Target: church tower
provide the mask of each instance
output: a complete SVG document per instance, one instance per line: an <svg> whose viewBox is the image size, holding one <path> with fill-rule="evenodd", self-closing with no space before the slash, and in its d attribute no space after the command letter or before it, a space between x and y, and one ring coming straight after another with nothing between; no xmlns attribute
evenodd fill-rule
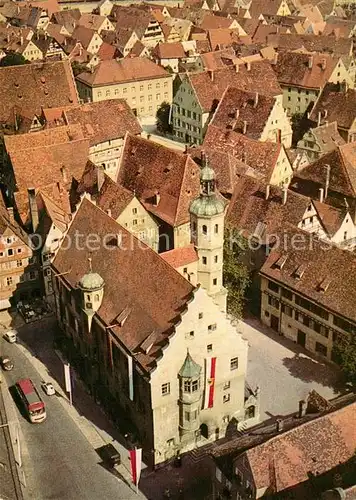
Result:
<svg viewBox="0 0 356 500"><path fill-rule="evenodd" d="M200 177L200 196L192 202L190 206L192 243L194 244L197 250L199 259L198 264L198 281L201 285L213 299L216 304L220 307L222 311L226 312L226 305L227 291L223 286L223 259L225 205L223 201L215 191L215 174L204 154Z"/></svg>

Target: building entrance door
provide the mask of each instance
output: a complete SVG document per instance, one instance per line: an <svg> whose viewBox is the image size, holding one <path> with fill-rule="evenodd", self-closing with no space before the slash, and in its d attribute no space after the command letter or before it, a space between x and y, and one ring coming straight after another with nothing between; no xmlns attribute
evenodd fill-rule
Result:
<svg viewBox="0 0 356 500"><path fill-rule="evenodd" d="M271 328L277 332L279 332L279 320L277 316L271 315Z"/></svg>
<svg viewBox="0 0 356 500"><path fill-rule="evenodd" d="M303 332L299 330L298 329L297 338L297 343L302 346L305 347L306 341L306 334Z"/></svg>

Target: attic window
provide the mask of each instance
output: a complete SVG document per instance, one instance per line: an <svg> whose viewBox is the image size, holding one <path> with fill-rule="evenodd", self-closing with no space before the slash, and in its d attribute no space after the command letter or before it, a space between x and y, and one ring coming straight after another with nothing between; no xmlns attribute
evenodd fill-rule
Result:
<svg viewBox="0 0 356 500"><path fill-rule="evenodd" d="M131 312L131 308L129 307L125 307L121 313L116 317L116 320L115 320L118 325L118 326L122 327L127 319L129 315Z"/></svg>
<svg viewBox="0 0 356 500"><path fill-rule="evenodd" d="M282 270L284 266L287 259L287 256L285 255L283 255L274 263L272 267L278 269Z"/></svg>
<svg viewBox="0 0 356 500"><path fill-rule="evenodd" d="M18 94L18 98L21 99L23 98L23 95L22 94Z"/></svg>
<svg viewBox="0 0 356 500"><path fill-rule="evenodd" d="M14 85L17 89L19 87L19 83L15 82Z"/></svg>
<svg viewBox="0 0 356 500"><path fill-rule="evenodd" d="M40 79L41 83L45 84L46 82L45 78L43 75Z"/></svg>
<svg viewBox="0 0 356 500"><path fill-rule="evenodd" d="M307 267L307 264L302 264L297 267L297 268L294 272L294 277L299 280L300 279L301 279Z"/></svg>
<svg viewBox="0 0 356 500"><path fill-rule="evenodd" d="M330 278L326 278L318 285L317 290L323 292L327 291L328 288L332 280Z"/></svg>
<svg viewBox="0 0 356 500"><path fill-rule="evenodd" d="M154 331L152 331L145 340L141 343L140 348L145 354L148 354L150 351L154 343L156 336L156 332Z"/></svg>
<svg viewBox="0 0 356 500"><path fill-rule="evenodd" d="M73 103L73 100L70 96L69 98L69 102L72 103Z"/></svg>
<svg viewBox="0 0 356 500"><path fill-rule="evenodd" d="M165 173L169 173L171 171L172 167L172 166L170 163L169 165L165 167L164 172Z"/></svg>
<svg viewBox="0 0 356 500"><path fill-rule="evenodd" d="M46 88L46 90L44 90L44 94L47 95L49 94L49 92Z"/></svg>

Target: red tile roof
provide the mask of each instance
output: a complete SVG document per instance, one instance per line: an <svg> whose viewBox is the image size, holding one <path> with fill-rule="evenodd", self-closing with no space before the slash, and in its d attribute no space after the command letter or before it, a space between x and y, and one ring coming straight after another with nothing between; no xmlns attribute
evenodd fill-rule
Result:
<svg viewBox="0 0 356 500"><path fill-rule="evenodd" d="M224 93L210 123L213 125L223 129L230 129L243 134L248 137L256 140L260 139L269 117L276 103L274 96L260 94L257 92L253 92L242 90L229 86ZM244 126L246 129L244 132Z"/></svg>
<svg viewBox="0 0 356 500"><path fill-rule="evenodd" d="M160 254L161 257L173 267L176 269L192 263L198 261L198 257L197 252L194 245L188 245L190 246L177 248Z"/></svg>
<svg viewBox="0 0 356 500"><path fill-rule="evenodd" d="M254 170L262 174L267 184L271 177L281 150L283 147L280 143L264 142L256 141L236 132L229 130L225 131L212 125L209 125L202 147L208 151L213 150L218 150L227 153L246 164Z"/></svg>
<svg viewBox="0 0 356 500"><path fill-rule="evenodd" d="M356 89L346 89L341 85L328 83L326 84L314 106L309 118L315 123L318 123L319 113L320 115L321 123L330 122L337 122L338 128L350 129L353 124L356 117Z"/></svg>
<svg viewBox="0 0 356 500"><path fill-rule="evenodd" d="M291 227L281 230L280 243L270 254L261 270L261 274L283 284L323 307L356 322L356 311L354 306L356 299L355 275L356 269L356 256L348 250L343 250L336 245L328 244L317 239L311 234ZM288 256L281 270L275 264L281 256ZM300 238L297 245L293 244L296 233L300 234L305 244L299 244ZM302 264L305 269L301 278L296 277L295 272ZM326 290L320 290L319 285L325 280L331 281Z"/></svg>
<svg viewBox="0 0 356 500"><path fill-rule="evenodd" d="M266 61L250 62L250 66L243 64L237 65L238 72L234 65L217 71L191 74L187 75L202 108L204 112L211 111L214 103L220 99L228 86L232 85L237 88L250 91L273 95L273 96L280 95L282 91L278 83L277 78L270 64Z"/></svg>
<svg viewBox="0 0 356 500"><path fill-rule="evenodd" d="M175 42L173 43L161 43L156 46L153 52L155 56L156 56L160 59L166 59L185 58L186 56L184 49L183 44L179 42Z"/></svg>
<svg viewBox="0 0 356 500"><path fill-rule="evenodd" d="M117 219L123 211L133 199L135 197L134 193L126 189L122 186L113 181L111 178L104 174L105 175L105 179L96 198L97 206L99 206L102 210L106 211L110 210L111 216L115 219Z"/></svg>
<svg viewBox="0 0 356 500"><path fill-rule="evenodd" d="M17 109L19 114L24 113L31 118L35 115L40 116L42 108L65 106L78 104L78 97L73 75L69 60L57 62L35 63L23 65L5 67L0 69L0 122L12 122L14 117L15 109Z"/></svg>
<svg viewBox="0 0 356 500"><path fill-rule="evenodd" d="M346 462L353 457L356 445L356 404L354 403L317 419L310 421L280 435L276 436L264 443L249 450L244 454L247 460L254 479L256 490L271 490L276 493L287 489L309 480L311 476L319 476L335 468L340 464Z"/></svg>
<svg viewBox="0 0 356 500"><path fill-rule="evenodd" d="M102 61L99 65L95 67L93 73L89 72L82 73L77 76L77 80L91 86L97 86L134 81L138 81L146 79L160 78L165 77L170 77L170 75L165 69L146 58L126 58L119 60L110 60Z"/></svg>
<svg viewBox="0 0 356 500"><path fill-rule="evenodd" d="M73 238L77 233L85 235L96 234L101 242L107 242L98 249L91 251L92 269L103 278L105 284L102 304L97 314L105 325L114 325L119 315L125 310L129 313L122 327L113 327L112 332L132 354L136 360L145 370L150 371L155 368L157 358L162 357L162 348L169 343L169 338L174 332L174 324L180 320L180 314L187 308L187 303L193 295L194 287L155 252L136 238L99 208L85 198L74 218L68 233L68 238ZM60 273L67 273L62 277L73 289L88 270L88 249L80 245L71 245L59 250L53 264L55 270ZM140 350L140 346L150 334L154 345L147 354ZM107 241L107 235L121 235L121 247L113 240ZM151 278L154 269L155 279Z"/></svg>
<svg viewBox="0 0 356 500"><path fill-rule="evenodd" d="M200 169L190 156L170 149L148 140L128 134L125 141L117 181L130 191L134 191L139 199L143 202L148 210L173 226L177 226L189 222L189 203L198 196L200 191L199 173ZM156 193L161 197L157 207L154 203L153 199Z"/></svg>
<svg viewBox="0 0 356 500"><path fill-rule="evenodd" d="M329 79L340 59L326 54L314 54L291 52L283 52L278 55L278 60L275 69L279 83L285 85L291 85L306 88L318 89L322 88Z"/></svg>

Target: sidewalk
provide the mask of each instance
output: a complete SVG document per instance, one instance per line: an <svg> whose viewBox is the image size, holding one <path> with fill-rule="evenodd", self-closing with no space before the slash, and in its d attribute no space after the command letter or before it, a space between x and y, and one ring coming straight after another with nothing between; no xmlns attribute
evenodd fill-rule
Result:
<svg viewBox="0 0 356 500"><path fill-rule="evenodd" d="M120 479L124 482L134 491L136 491L131 479L130 464L129 457L127 449L102 428L108 428L108 418L101 409L92 399L85 389L83 384L72 369L73 401L73 406L71 406L68 396L64 391L56 379L49 375L49 369L52 370L52 363L45 365L36 357L36 353L31 353L31 350L22 343L18 342L18 348L28 359L40 375L42 379L51 382L59 395L58 400L94 449L97 449L110 443L118 450L121 456L121 464L115 467ZM80 414L79 411L88 414L90 409L91 414L95 413L95 423L104 422L101 429L85 416ZM66 362L59 351L55 351L57 358L61 365ZM146 497L139 492L136 498L146 499ZM118 432L113 428L113 435ZM85 406L85 412L81 410Z"/></svg>

